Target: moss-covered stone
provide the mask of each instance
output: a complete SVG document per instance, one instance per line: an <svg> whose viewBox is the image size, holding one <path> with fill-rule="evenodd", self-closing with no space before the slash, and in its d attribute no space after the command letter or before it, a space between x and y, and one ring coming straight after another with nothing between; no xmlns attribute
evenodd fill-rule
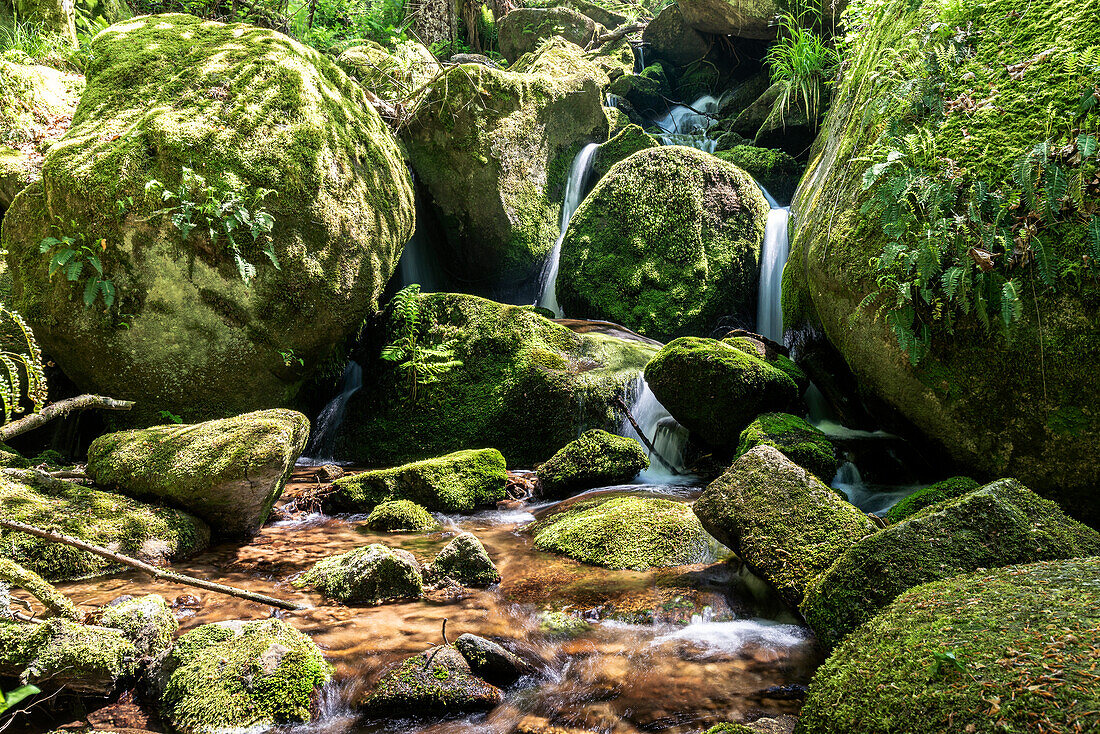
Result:
<svg viewBox="0 0 1100 734"><path fill-rule="evenodd" d="M613 166L575 212L562 247L557 296L566 314L614 321L652 338L665 340L689 334L710 333L722 317L755 309L761 251L769 206L746 172L699 150L680 146L664 146L640 151Z"/></svg>
<svg viewBox="0 0 1100 734"><path fill-rule="evenodd" d="M872 617L904 591L915 586L985 568L1038 561L1100 554L1100 533L1066 517L1055 503L1041 498L1013 479L1002 479L947 503L929 507L913 516L865 538L848 548L825 573L817 577L808 587L800 610L823 644L835 645L848 633Z"/></svg>
<svg viewBox="0 0 1100 734"><path fill-rule="evenodd" d="M82 621L82 616L68 598L59 592L48 582L34 572L24 568L10 559L0 557L0 584L4 587L5 593L12 588L22 589L42 603L48 611L57 616L72 621Z"/></svg>
<svg viewBox="0 0 1100 734"><path fill-rule="evenodd" d="M787 5L775 0L680 0L678 4L686 23L700 32L725 36L732 35L741 38L770 40L776 37L778 29L775 18L788 9Z"/></svg>
<svg viewBox="0 0 1100 734"><path fill-rule="evenodd" d="M587 16L568 7L536 8L519 7L507 13L497 22L498 42L501 54L512 63L521 56L537 50L541 43L556 35L582 48L588 47L602 29L600 25Z"/></svg>
<svg viewBox="0 0 1100 734"><path fill-rule="evenodd" d="M459 534L441 550L431 564L431 576L437 580L449 578L465 586L486 586L500 582L501 576L499 572L481 541L471 533L464 532Z"/></svg>
<svg viewBox="0 0 1100 734"><path fill-rule="evenodd" d="M593 429L586 432L560 450L538 468L537 475L542 492L545 496L563 496L587 489L629 482L640 472L648 468L650 461L644 449L636 440L620 436L598 429Z"/></svg>
<svg viewBox="0 0 1100 734"><path fill-rule="evenodd" d="M1089 731L1095 729L1100 702L1100 690L1095 681L1096 650L1100 647L1100 558L1093 557L1000 568L931 583L909 590L847 638L816 672L796 731L802 734L892 733L925 734L953 731L983 733L1015 731Z"/></svg>
<svg viewBox="0 0 1100 734"><path fill-rule="evenodd" d="M439 524L431 514L423 507L409 500L396 500L381 503L375 506L366 520L365 526L375 531L396 532L428 532L438 528Z"/></svg>
<svg viewBox="0 0 1100 734"><path fill-rule="evenodd" d="M51 618L38 625L0 621L0 677L17 677L21 684L36 684L42 687L63 687L71 692L98 695L106 695L114 691L118 684L136 674L140 655L132 643L118 630L97 629L60 618Z"/></svg>
<svg viewBox="0 0 1100 734"><path fill-rule="evenodd" d="M500 645L487 639L466 632L455 640L454 646L463 656L475 674L489 682L499 685L508 685L524 674L532 672L532 668L523 660Z"/></svg>
<svg viewBox="0 0 1100 734"><path fill-rule="evenodd" d="M757 357L787 375L796 384L799 394L804 393L809 386L809 379L805 372L786 355L785 350L781 350L779 345L753 333L742 330L736 330L721 341L747 354Z"/></svg>
<svg viewBox="0 0 1100 734"><path fill-rule="evenodd" d="M31 462L9 446L5 444L0 443L0 466L7 468L15 468L24 469L31 467Z"/></svg>
<svg viewBox="0 0 1100 734"><path fill-rule="evenodd" d="M74 48L78 45L75 22L75 3L62 0L11 0L8 5L14 9L20 22L26 23L36 30L32 31L47 36L58 36Z"/></svg>
<svg viewBox="0 0 1100 734"><path fill-rule="evenodd" d="M786 151L769 148L764 148L747 145L737 145L730 148L716 152L716 156L744 170L773 196L781 205L791 203L803 167Z"/></svg>
<svg viewBox="0 0 1100 734"><path fill-rule="evenodd" d="M118 495L67 482L55 481L45 485L34 485L8 475L0 475L0 516L37 527L50 528L97 545L106 547L153 564L164 564L185 558L205 548L209 544L210 530L202 521L181 511L144 503ZM104 573L117 567L108 560L65 545L47 542L30 535L0 529L0 553L52 581L71 579Z"/></svg>
<svg viewBox="0 0 1100 734"><path fill-rule="evenodd" d="M432 511L447 512L471 512L476 508L504 499L507 471L504 456L496 449L461 450L441 457L419 461L393 468L369 471L343 477L333 482L330 492L324 497L322 507L327 512L369 512L380 503L400 499L411 500Z"/></svg>
<svg viewBox="0 0 1100 734"><path fill-rule="evenodd" d="M427 48L415 41L407 40L396 45L392 52L373 41L366 41L343 51L336 59L336 64L365 88L382 99L390 101L411 99L417 91L443 68Z"/></svg>
<svg viewBox="0 0 1100 734"><path fill-rule="evenodd" d="M381 544L374 544L322 559L292 583L297 587L312 586L325 596L347 604L374 605L395 599L417 599L423 594L423 578L420 565L410 552L399 549L393 549Z"/></svg>
<svg viewBox="0 0 1100 734"><path fill-rule="evenodd" d="M331 670L317 646L305 635L277 618L259 621L229 621L203 625L183 635L166 655L159 659L151 675L154 694L165 722L180 734L214 734L218 732L250 730L265 731L279 725L310 722L317 707L321 686L330 679Z"/></svg>
<svg viewBox="0 0 1100 734"><path fill-rule="evenodd" d="M138 401L130 420L152 422L161 409L198 420L286 404L308 373L363 322L379 297L414 226L412 183L398 144L357 86L325 56L273 30L170 14L135 18L98 33L90 48L86 88L67 133L46 155L41 181L23 190L5 216L2 237L14 283L12 304L27 318L43 346L80 389ZM193 182L183 198L202 204L213 191L237 192L249 207L262 188L274 191L262 204L274 219L271 242L279 268L248 238L238 239L243 255L259 272L247 286L224 237L212 242L197 211L198 226L185 240L165 216L150 216L165 203L145 186L155 179L172 192L179 191L186 166L205 178L205 184ZM91 264L76 283L48 276L48 260L38 248L44 237L64 235L98 250L106 274L117 290L116 305L105 314L102 299L86 308L82 296Z"/></svg>
<svg viewBox="0 0 1100 734"><path fill-rule="evenodd" d="M419 297L421 319L418 342L427 347L449 346L462 363L441 375L438 382L419 389L415 400L409 396L407 375L390 362L362 357L367 382L375 389L358 391L350 400L335 455L368 466L390 466L472 447L492 447L500 450L511 467L530 467L549 458L564 445L589 428L613 429L620 421L615 402L655 352L653 345L592 333L578 334L528 309L503 305L471 296L452 294L432 294ZM396 322L389 317L383 328L387 342L397 338Z"/></svg>
<svg viewBox="0 0 1100 734"><path fill-rule="evenodd" d="M798 386L788 374L762 359L725 342L685 336L666 345L645 368L645 377L655 395L676 420L709 445L729 451L736 446L742 432L761 413L789 410L795 406L799 397Z"/></svg>
<svg viewBox="0 0 1100 734"><path fill-rule="evenodd" d="M667 100L672 98L673 94L665 68L661 63L652 63L637 74L625 74L612 82L609 92L625 99L634 107L636 112L658 116L664 113L670 106Z"/></svg>
<svg viewBox="0 0 1100 734"><path fill-rule="evenodd" d="M402 662L379 681L373 690L358 702L358 707L366 713L374 716L393 715L458 713L492 709L502 701L503 696L500 690L471 674L471 668L462 655L453 646L447 645L429 649Z"/></svg>
<svg viewBox="0 0 1100 734"><path fill-rule="evenodd" d="M618 496L607 499L586 500L570 504L564 509L538 521L529 528L536 548L568 556L582 562L614 569L646 570L650 568L686 565L714 559L717 547L686 503L650 497Z"/></svg>
<svg viewBox="0 0 1100 734"><path fill-rule="evenodd" d="M308 418L292 410L275 409L191 425L174 424L102 435L89 446L87 471L96 483L140 499L151 499L178 506L204 519L216 532L233 537L252 534L262 526L307 442L310 428Z"/></svg>
<svg viewBox="0 0 1100 734"><path fill-rule="evenodd" d="M950 478L923 488L904 498L888 510L884 517L885 521L890 524L894 524L915 514L926 507L942 503L955 498L960 497L980 487L979 483L968 477L959 476Z"/></svg>
<svg viewBox="0 0 1100 734"><path fill-rule="evenodd" d="M777 589L782 598L793 606L801 601L808 585L856 543L874 531L874 526L864 514L847 502L835 491L771 446L760 445L738 458L723 475L709 485L694 505L695 513L708 532L728 546L761 577Z"/></svg>
<svg viewBox="0 0 1100 734"><path fill-rule="evenodd" d="M1029 275L1020 275L1021 317L1007 337L986 330L972 309L968 317L956 311L950 336L935 319L931 352L914 368L876 308L856 308L877 286L877 271L869 264L890 241L877 218L860 212L871 193L863 188L864 174L893 147L883 133L894 107L876 108L876 101L904 93L917 80L933 47L924 41L939 28L965 28L965 52L943 70L942 99L975 102L975 115L962 111L902 121L899 135L923 140L919 162L931 178L983 179L990 190L1015 191L1014 168L1019 158L1050 137L1058 145L1077 130L1076 111L1084 89L1096 81L1088 57L1100 42L1099 3L1058 0L1037 5L1019 0L969 4L859 0L848 5L859 32L853 33L845 62L850 69L836 89L831 109L792 208L792 245L783 283L785 324L818 323L868 392L893 408L980 480L1011 475L1093 525L1100 521L1100 466L1093 449L1100 440L1100 381L1095 380L1095 365L1100 363L1100 332L1094 287L1068 274L1055 288L1029 287ZM1083 221L1071 227L1046 229L1043 248L1053 263L1079 262L1086 252Z"/></svg>
<svg viewBox="0 0 1100 734"><path fill-rule="evenodd" d="M540 631L551 637L570 638L578 636L592 629L592 625L583 619L568 613L560 611L543 611L538 616Z"/></svg>
<svg viewBox="0 0 1100 734"><path fill-rule="evenodd" d="M767 445L777 449L793 462L808 470L825 482L831 482L839 465L836 449L829 438L821 431L800 417L785 413L768 413L758 416L741 435L736 454L740 456L759 445Z"/></svg>
<svg viewBox="0 0 1100 734"><path fill-rule="evenodd" d="M677 66L683 67L702 60L711 51L713 39L700 33L686 23L678 3L671 3L663 8L647 25L642 36L643 42L655 55L668 61Z"/></svg>
<svg viewBox="0 0 1100 734"><path fill-rule="evenodd" d="M180 627L170 607L161 595L152 594L139 597L129 597L108 605L97 616L96 623L101 626L120 630L126 638L132 642L140 655L147 657L153 657L167 650L172 645L173 637Z"/></svg>
<svg viewBox="0 0 1100 734"><path fill-rule="evenodd" d="M600 145L592 160L592 174L597 180L605 175L618 162L641 150L659 147L657 141L640 127L631 123L611 137L607 142Z"/></svg>

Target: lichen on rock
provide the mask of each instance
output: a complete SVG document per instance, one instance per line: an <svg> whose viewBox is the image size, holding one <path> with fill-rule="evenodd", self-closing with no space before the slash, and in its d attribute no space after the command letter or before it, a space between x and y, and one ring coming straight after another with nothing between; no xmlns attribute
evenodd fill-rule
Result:
<svg viewBox="0 0 1100 734"><path fill-rule="evenodd" d="M171 646L175 633L179 630L179 625L170 607L162 596L153 594L137 597L125 597L109 604L95 615L97 625L120 630L126 638L132 642L140 655L147 657L153 657L165 651Z"/></svg>

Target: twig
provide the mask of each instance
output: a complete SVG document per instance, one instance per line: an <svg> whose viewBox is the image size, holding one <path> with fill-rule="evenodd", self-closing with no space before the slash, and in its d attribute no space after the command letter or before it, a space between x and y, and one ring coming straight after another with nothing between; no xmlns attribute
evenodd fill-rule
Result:
<svg viewBox="0 0 1100 734"><path fill-rule="evenodd" d="M644 445L649 449L652 455L674 475L680 475L679 471L661 455L653 444L644 433L630 412L629 408L621 396L617 396L616 400Z"/></svg>
<svg viewBox="0 0 1100 734"><path fill-rule="evenodd" d="M0 442L7 442L13 437L34 429L56 418L63 417L72 411L96 408L108 410L129 411L135 404L131 401L120 400L103 396L87 394L51 404L38 413L34 413L0 427Z"/></svg>
<svg viewBox="0 0 1100 734"><path fill-rule="evenodd" d="M621 39L628 35L645 29L648 24L643 22L636 22L636 23L625 25L615 30L597 36L586 48L586 50L593 50L607 44Z"/></svg>

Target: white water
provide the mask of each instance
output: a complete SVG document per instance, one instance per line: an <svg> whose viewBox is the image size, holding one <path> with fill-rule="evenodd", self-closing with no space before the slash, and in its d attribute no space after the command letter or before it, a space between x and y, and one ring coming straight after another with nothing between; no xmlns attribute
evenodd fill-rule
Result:
<svg viewBox="0 0 1100 734"><path fill-rule="evenodd" d="M318 416L314 433L304 454L298 463L306 465L321 465L333 462L336 439L343 422L348 400L362 387L362 367L352 359L347 364L339 385L339 393L325 407Z"/></svg>
<svg viewBox="0 0 1100 734"><path fill-rule="evenodd" d="M691 624L672 632L660 635L651 642L654 646L672 643L688 644L704 657L734 655L747 645L754 645L777 652L806 642L809 637L808 630L797 625L780 623L764 619L741 619L723 622L714 622L696 616Z"/></svg>
<svg viewBox="0 0 1100 734"><path fill-rule="evenodd" d="M646 437L653 445L660 457L672 465L673 472L646 448L651 460L650 467L639 475L638 482L655 485L687 483L692 477L684 473L683 451L688 440L688 431L678 423L657 399L640 373L628 391L628 403L630 412ZM636 439L645 447L644 442L625 415L620 426L619 435Z"/></svg>
<svg viewBox="0 0 1100 734"><path fill-rule="evenodd" d="M683 145L696 148L710 153L714 152L717 141L708 137L707 133L717 122L716 115L720 101L712 95L703 95L689 106L678 105L669 110L665 116L654 122L664 132L656 136L665 145Z"/></svg>
<svg viewBox="0 0 1100 734"><path fill-rule="evenodd" d="M402 288L412 284L420 284L422 292L438 292L442 285L437 262L431 250L427 228L427 222L430 215L418 191L415 198L416 214L416 225L412 236L403 249L396 270L396 277Z"/></svg>
<svg viewBox="0 0 1100 734"><path fill-rule="evenodd" d="M587 144L579 151L573 162L567 183L562 207L560 232L543 271L540 287L540 295L536 304L552 311L559 319L564 315L556 294L556 281L558 276L562 243L566 235L570 219L580 205L585 193L585 187L591 171L594 156L599 144Z"/></svg>
<svg viewBox="0 0 1100 734"><path fill-rule="evenodd" d="M788 226L789 218L789 207L780 207L775 199L764 187L757 184L768 202L770 209L766 225L765 238L762 252L758 299L757 322L757 333L778 343L783 343L783 322L781 300L781 293L783 270L789 254Z"/></svg>
<svg viewBox="0 0 1100 734"><path fill-rule="evenodd" d="M913 485L880 487L866 484L855 464L849 461L841 465L831 484L834 489L840 490L847 495L849 502L865 513L882 514L902 499L910 495L924 485Z"/></svg>

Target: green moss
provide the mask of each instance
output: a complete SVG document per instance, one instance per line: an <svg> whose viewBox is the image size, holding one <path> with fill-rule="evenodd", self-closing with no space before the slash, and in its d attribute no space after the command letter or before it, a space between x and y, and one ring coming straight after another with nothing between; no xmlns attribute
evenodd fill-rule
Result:
<svg viewBox="0 0 1100 734"><path fill-rule="evenodd" d="M745 353L763 360L773 367L785 373L796 385L800 394L804 393L809 386L809 380L805 373L789 358L775 349L762 339L754 336L736 336L724 338L723 342Z"/></svg>
<svg viewBox="0 0 1100 734"><path fill-rule="evenodd" d="M905 590L921 584L990 567L1079 556L1100 554L1100 533L1066 517L1055 503L1042 499L1013 479L1003 479L942 504L928 507L905 520L861 540L846 551L827 572L815 579L808 589L800 610L824 645L834 645L857 626L871 618Z"/></svg>
<svg viewBox="0 0 1100 734"><path fill-rule="evenodd" d="M640 472L648 468L650 463L645 451L636 440L612 434L599 429L591 429L568 444L538 468L537 475L543 495L561 496L596 487L607 486L629 482Z"/></svg>
<svg viewBox="0 0 1100 734"><path fill-rule="evenodd" d="M648 111L662 114L669 107L667 100L672 98L673 93L664 67L657 62L646 67L638 74L625 74L614 81L609 89L611 93L627 99L638 113Z"/></svg>
<svg viewBox="0 0 1100 734"><path fill-rule="evenodd" d="M1100 644L1100 558L1093 557L1009 567L930 583L908 591L845 640L815 674L796 732L803 734L838 734L857 731L873 734L904 731L913 734L935 734L946 732L1088 731L1095 726L1100 697L1095 679L1096 650ZM963 670L936 659L951 653Z"/></svg>
<svg viewBox="0 0 1100 734"><path fill-rule="evenodd" d="M738 145L728 149L716 152L716 156L743 169L770 193L781 203L791 201L803 168L787 151L744 145Z"/></svg>
<svg viewBox="0 0 1100 734"><path fill-rule="evenodd" d="M580 618L568 613L559 611L543 611L538 615L540 631L552 637L569 638L578 636L590 630L592 625Z"/></svg>
<svg viewBox="0 0 1100 734"><path fill-rule="evenodd" d="M408 40L398 44L391 53L373 41L366 41L343 51L336 60L337 65L367 89L382 99L392 101L409 99L442 68L427 48L415 41Z"/></svg>
<svg viewBox="0 0 1100 734"><path fill-rule="evenodd" d="M312 586L328 597L347 604L374 605L393 599L419 598L423 592L423 578L419 564L411 554L399 549L391 549L381 544L374 544L321 560L292 583L295 587Z"/></svg>
<svg viewBox="0 0 1100 734"><path fill-rule="evenodd" d="M127 639L134 643L138 653L146 657L153 657L167 650L171 645L179 626L175 616L163 597L153 594L139 597L129 598L107 607L98 615L97 624L101 626L120 630Z"/></svg>
<svg viewBox="0 0 1100 734"><path fill-rule="evenodd" d="M309 638L277 618L250 622L232 621L203 625L183 635L153 671L161 712L165 720L174 730L187 734L206 734L233 729L267 729L279 725L310 722L317 703L321 686L330 679L331 669L318 648Z"/></svg>
<svg viewBox="0 0 1100 734"><path fill-rule="evenodd" d="M366 527L376 531L397 532L429 532L438 528L439 524L427 510L414 502L407 500L397 500L381 503L375 506L366 520Z"/></svg>
<svg viewBox="0 0 1100 734"><path fill-rule="evenodd" d="M500 582L501 576L482 543L472 533L460 533L436 556L431 566L432 576L438 580L449 578L465 586L486 586Z"/></svg>
<svg viewBox="0 0 1100 734"><path fill-rule="evenodd" d="M536 51L543 42L556 35L582 48L587 47L597 36L599 28L595 21L567 7L541 8L531 8L519 7L502 17L497 26L500 52L507 59L513 62L526 53Z"/></svg>
<svg viewBox="0 0 1100 734"><path fill-rule="evenodd" d="M904 498L888 510L884 518L888 524L894 524L911 516L923 509L964 495L978 488L980 484L971 478L958 476L950 478L923 488Z"/></svg>
<svg viewBox="0 0 1100 734"><path fill-rule="evenodd" d="M18 677L22 683L42 684L48 682L52 686L62 686L75 693L109 694L118 682L136 674L139 655L133 644L117 630L96 629L67 620L52 618L41 624L26 624L0 621L0 675Z"/></svg>
<svg viewBox="0 0 1100 734"><path fill-rule="evenodd" d="M810 471L825 482L831 482L839 464L835 447L825 434L800 417L785 413L769 413L758 416L741 434L736 453L739 457L758 445L767 445L776 448L795 463Z"/></svg>
<svg viewBox="0 0 1100 734"><path fill-rule="evenodd" d="M653 338L666 340L687 334L709 333L723 317L755 309L760 254L769 206L747 173L693 148L664 146L639 151L612 167L583 202L572 219L562 247L557 296L566 314L613 321Z"/></svg>
<svg viewBox="0 0 1100 734"><path fill-rule="evenodd" d="M24 590L40 601L49 611L58 616L73 621L81 621L81 616L68 598L61 594L50 584L37 574L20 566L9 559L0 557L0 585L4 586L6 590L12 588L19 588Z"/></svg>
<svg viewBox="0 0 1100 734"><path fill-rule="evenodd" d="M425 651L407 659L385 675L368 695L358 702L358 707L370 715L406 715L410 712L433 714L488 710L500 703L502 699L501 691L471 674L469 665L454 647L448 645Z"/></svg>
<svg viewBox="0 0 1100 734"><path fill-rule="evenodd" d="M658 498L621 496L608 499L588 500L570 504L564 509L534 523L529 529L536 548L568 556L582 562L614 569L644 570L655 567L677 566L703 562L715 559L717 549L713 541L703 529L687 504Z"/></svg>
<svg viewBox="0 0 1100 734"><path fill-rule="evenodd" d="M631 124L612 136L607 142L600 145L592 160L592 174L597 180L605 175L618 162L641 150L660 147L656 140L639 126Z"/></svg>

